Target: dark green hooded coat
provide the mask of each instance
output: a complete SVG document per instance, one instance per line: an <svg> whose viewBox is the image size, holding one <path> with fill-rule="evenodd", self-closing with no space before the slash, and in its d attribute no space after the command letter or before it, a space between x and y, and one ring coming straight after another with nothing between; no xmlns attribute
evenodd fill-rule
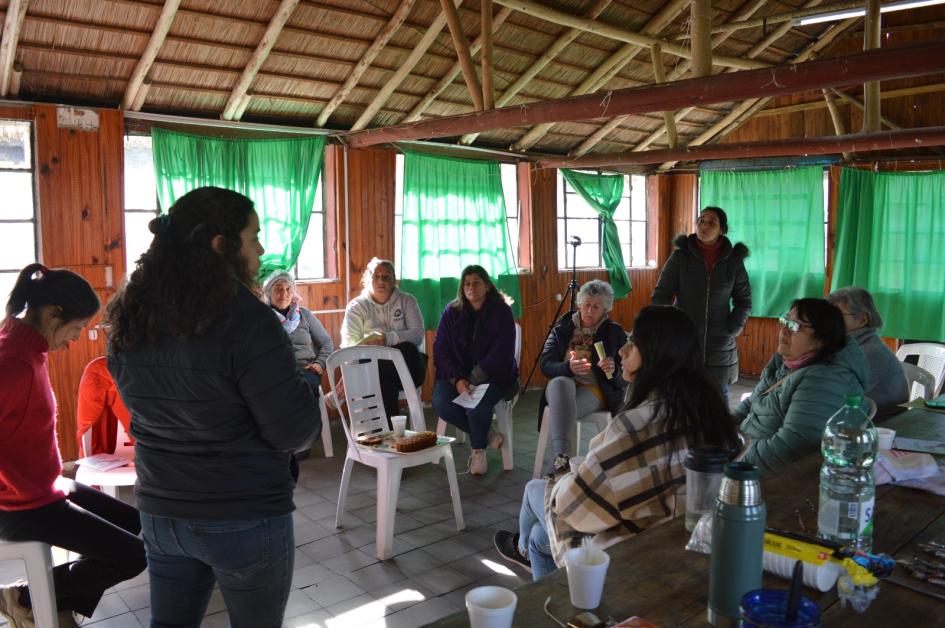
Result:
<svg viewBox="0 0 945 628"><path fill-rule="evenodd" d="M739 371L738 355L735 338L742 330L752 309L752 294L748 276L743 262L750 252L743 243L732 244L727 237L721 236L721 245L718 258L710 274L697 244L697 235L679 235L674 242L676 249L664 265L652 296L652 303L658 305L673 305L687 313L697 328L707 371L720 384L731 384L737 382Z"/></svg>

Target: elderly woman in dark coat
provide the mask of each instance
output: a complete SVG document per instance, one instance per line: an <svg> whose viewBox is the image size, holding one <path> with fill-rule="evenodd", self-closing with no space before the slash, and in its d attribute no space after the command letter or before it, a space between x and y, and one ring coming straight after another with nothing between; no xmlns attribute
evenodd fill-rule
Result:
<svg viewBox="0 0 945 628"><path fill-rule="evenodd" d="M457 298L447 305L441 316L434 343L434 360L436 375L432 404L438 416L471 436L470 475L483 475L487 472L486 447L499 448L503 443L501 433L490 434L494 405L514 392L518 384L518 369L514 356L516 330L512 311L503 295L496 288L485 269L477 265L470 265L462 271ZM464 408L453 401L458 395L471 392L471 386L490 385L483 397L474 408Z"/></svg>
<svg viewBox="0 0 945 628"><path fill-rule="evenodd" d="M688 314L696 326L707 371L720 385L723 396L727 395L728 385L736 382L739 374L738 355L735 337L740 334L751 311L752 299L750 283L743 261L749 254L748 248L742 243L733 244L725 235L728 231L727 215L721 208L709 206L703 210L697 222L697 232L688 236L680 235L674 242L676 249L664 265L652 296L653 305L674 305Z"/></svg>

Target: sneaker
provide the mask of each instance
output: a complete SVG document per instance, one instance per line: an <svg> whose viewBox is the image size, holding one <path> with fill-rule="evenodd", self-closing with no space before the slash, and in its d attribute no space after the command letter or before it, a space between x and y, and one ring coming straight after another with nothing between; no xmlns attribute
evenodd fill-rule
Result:
<svg viewBox="0 0 945 628"><path fill-rule="evenodd" d="M469 471L470 475L483 475L487 473L488 465L486 455L486 450L482 449L472 449L469 461Z"/></svg>
<svg viewBox="0 0 945 628"><path fill-rule="evenodd" d="M508 561L521 567L531 574L532 571L529 559L520 552L518 546L519 534L504 530L498 530L494 536L494 545L501 556Z"/></svg>
<svg viewBox="0 0 945 628"><path fill-rule="evenodd" d="M488 442L488 447L494 449L500 449L504 442L504 438L502 434L498 432L490 430Z"/></svg>
<svg viewBox="0 0 945 628"><path fill-rule="evenodd" d="M9 623L9 628L35 628L32 609L21 602L22 595L25 585L14 585L0 588L0 615L6 617Z"/></svg>

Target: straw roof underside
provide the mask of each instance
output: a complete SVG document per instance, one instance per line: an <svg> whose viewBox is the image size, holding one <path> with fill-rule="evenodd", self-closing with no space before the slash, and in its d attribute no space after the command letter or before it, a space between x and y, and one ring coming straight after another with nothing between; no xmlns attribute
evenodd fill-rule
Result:
<svg viewBox="0 0 945 628"><path fill-rule="evenodd" d="M164 3L158 0L31 0L19 35L15 59L23 67L19 97L118 106L156 25ZM300 0L250 86L251 101L242 118L310 126L353 71L362 56L400 5L399 0ZM143 105L145 111L219 117L280 4L277 0L184 0L148 74L151 86ZM329 129L350 129L406 61L442 10L439 0L417 0L406 19L327 122ZM592 33L581 33L511 99L509 106L562 98L576 93L581 84L626 44ZM568 28L514 10L494 32L494 69L496 96L501 96ZM371 119L369 127L400 123L456 64L457 58L449 31L444 27L420 60ZM664 125L661 112L627 117L591 150L598 152L631 151ZM596 20L630 31L640 31L668 3L663 0L613 0ZM546 153L569 153L608 121L582 121L555 124L530 149ZM793 28L754 58L770 64L785 64L820 38L831 24ZM936 7L886 15L884 24L929 25L909 30L912 42L945 36L945 9ZM461 73L423 111L421 119L469 113L474 107ZM641 86L654 82L649 49L640 49L603 85L602 90ZM725 116L738 102L698 107L677 124L680 144L687 143ZM777 26L738 29L713 50L719 55L742 57ZM458 12L466 37L471 43L480 35L480 0L463 0ZM476 144L506 148L519 141L529 128L510 128L481 133ZM657 36L666 41L688 45L689 8L685 7ZM820 57L852 52L862 47L862 24L839 37ZM714 0L713 24L729 23L750 1ZM578 16L586 15L594 0L539 0L540 5ZM799 9L805 0L769 0L752 17L778 15ZM670 75L684 60L665 53L661 57L665 72ZM665 135L648 146L665 148Z"/></svg>

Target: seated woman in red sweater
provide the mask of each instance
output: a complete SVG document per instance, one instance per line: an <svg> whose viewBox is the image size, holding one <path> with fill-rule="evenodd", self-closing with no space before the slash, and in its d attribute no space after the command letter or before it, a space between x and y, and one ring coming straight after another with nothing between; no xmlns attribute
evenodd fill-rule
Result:
<svg viewBox="0 0 945 628"><path fill-rule="evenodd" d="M80 554L80 559L53 569L60 627L76 626L72 612L91 617L104 591L120 582L138 575L146 566L143 542L137 537L141 523L136 509L86 486L61 478L61 461L56 438L56 409L47 367L47 352L63 349L76 340L99 308L99 299L85 280L69 270L51 270L40 264L30 264L21 271L6 306L6 317L0 329L0 448L0 539L8 541L41 541ZM14 628L33 626L32 607L27 587L23 584L0 588L0 611ZM25 316L17 317L25 309Z"/></svg>

